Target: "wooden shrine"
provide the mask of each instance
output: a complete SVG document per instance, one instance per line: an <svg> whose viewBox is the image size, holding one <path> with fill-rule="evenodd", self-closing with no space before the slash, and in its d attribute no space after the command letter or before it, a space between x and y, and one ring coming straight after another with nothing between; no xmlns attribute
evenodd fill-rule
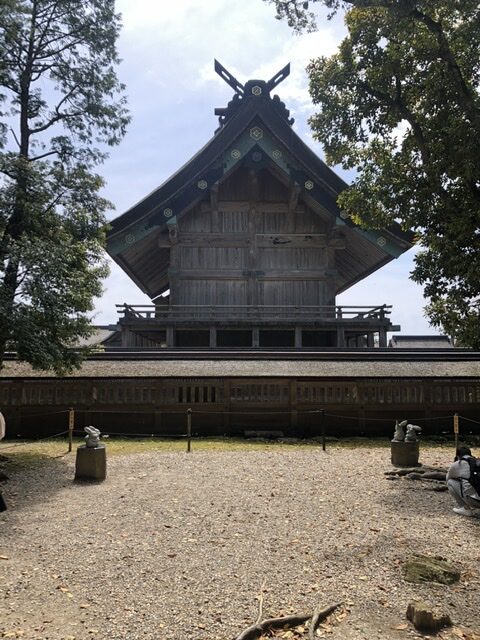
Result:
<svg viewBox="0 0 480 640"><path fill-rule="evenodd" d="M268 82L253 79L243 85L215 60L215 69L235 92L227 107L215 110L221 124L212 139L171 178L112 223L108 238L108 253L151 299L152 305L119 304L122 347L261 348L386 347L387 330L398 330L389 319L390 308L383 304L355 307L337 307L335 297L412 246L412 237L397 225L378 231L360 229L339 210L336 198L347 185L295 134L288 109L272 91L289 73L289 64Z"/></svg>
<svg viewBox="0 0 480 640"><path fill-rule="evenodd" d="M420 337L386 347L386 332L395 328L389 318L390 308L381 301L358 307L337 306L335 297L412 246L412 237L397 226L370 232L358 227L337 208L337 196L347 185L310 150L294 132L287 107L271 92L288 73L288 66L267 82L253 80L242 85L216 62L216 70L235 92L227 108L215 110L221 122L213 138L182 168L157 189L113 222L108 237L108 252L150 298L151 305L119 304L120 324L99 329L95 340L103 346L87 358L79 370L63 375L35 370L9 353L0 375L0 407L7 421L8 437L45 437L66 431L73 408L76 433L93 424L104 433L184 437L189 419L195 436L261 434L307 437L318 435L392 435L395 422L399 417L421 425L425 434L450 432L453 414L461 415L462 433L477 432L480 403L479 354Z"/></svg>

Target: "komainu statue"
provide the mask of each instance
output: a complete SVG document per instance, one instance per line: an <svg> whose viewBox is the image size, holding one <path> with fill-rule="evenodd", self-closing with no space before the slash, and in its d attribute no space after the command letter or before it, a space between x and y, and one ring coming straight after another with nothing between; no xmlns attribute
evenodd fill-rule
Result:
<svg viewBox="0 0 480 640"><path fill-rule="evenodd" d="M401 442L405 440L405 430L404 430L407 425L408 420L404 420L400 422L397 419L395 425L395 430L393 438L394 443L395 442Z"/></svg>
<svg viewBox="0 0 480 640"><path fill-rule="evenodd" d="M101 434L100 430L92 426L88 426L84 428L87 435L85 437L86 442L86 446L90 448L95 448L99 446L99 442L100 440Z"/></svg>
<svg viewBox="0 0 480 640"><path fill-rule="evenodd" d="M418 440L418 436L421 432L421 427L420 427L416 425L408 424L407 427L405 438L405 442L414 442Z"/></svg>

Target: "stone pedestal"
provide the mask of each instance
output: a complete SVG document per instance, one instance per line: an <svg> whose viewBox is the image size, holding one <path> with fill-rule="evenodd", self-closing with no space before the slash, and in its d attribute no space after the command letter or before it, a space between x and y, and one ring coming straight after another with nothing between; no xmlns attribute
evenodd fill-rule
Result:
<svg viewBox="0 0 480 640"><path fill-rule="evenodd" d="M88 447L84 445L78 447L76 455L75 476L75 480L104 480L106 477L106 448L104 444L100 444L96 447Z"/></svg>
<svg viewBox="0 0 480 640"><path fill-rule="evenodd" d="M412 442L398 441L391 441L391 462L393 466L400 467L410 467L419 466L419 440Z"/></svg>

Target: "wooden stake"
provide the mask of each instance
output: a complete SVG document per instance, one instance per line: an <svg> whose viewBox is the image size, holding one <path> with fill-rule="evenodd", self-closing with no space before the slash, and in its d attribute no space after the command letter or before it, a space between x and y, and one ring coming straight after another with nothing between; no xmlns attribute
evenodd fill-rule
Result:
<svg viewBox="0 0 480 640"><path fill-rule="evenodd" d="M72 452L73 441L74 419L74 410L71 406L69 409L69 426L68 424L69 432L69 439L68 452Z"/></svg>
<svg viewBox="0 0 480 640"><path fill-rule="evenodd" d="M455 450L456 452L458 448L459 432L459 417L457 413L455 413L454 416L454 422L453 424L454 428L455 446Z"/></svg>
<svg viewBox="0 0 480 640"><path fill-rule="evenodd" d="M321 425L322 443L322 447L323 451L326 451L326 444L325 423L325 410L321 410Z"/></svg>
<svg viewBox="0 0 480 640"><path fill-rule="evenodd" d="M192 409L190 408L188 409L187 410L187 452L191 452L191 427Z"/></svg>

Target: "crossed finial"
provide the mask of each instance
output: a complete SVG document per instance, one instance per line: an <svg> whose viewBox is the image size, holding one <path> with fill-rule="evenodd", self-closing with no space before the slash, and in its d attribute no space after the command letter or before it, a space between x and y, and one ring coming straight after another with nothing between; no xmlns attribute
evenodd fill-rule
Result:
<svg viewBox="0 0 480 640"><path fill-rule="evenodd" d="M215 58L214 63L215 72L238 94L243 95L245 87L220 63ZM272 77L269 81L265 83L268 93L284 80L290 73L290 62L285 67Z"/></svg>

